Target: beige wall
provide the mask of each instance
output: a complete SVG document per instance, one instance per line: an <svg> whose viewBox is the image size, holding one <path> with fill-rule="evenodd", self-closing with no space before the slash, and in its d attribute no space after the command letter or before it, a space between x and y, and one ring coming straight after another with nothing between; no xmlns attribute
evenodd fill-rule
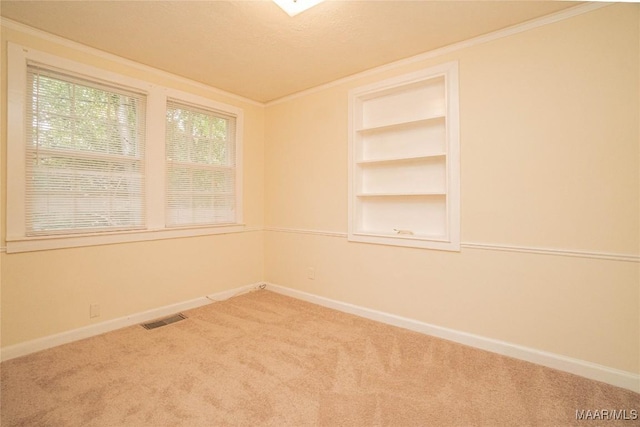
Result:
<svg viewBox="0 0 640 427"><path fill-rule="evenodd" d="M639 263L633 262L542 254L482 250L464 247L464 242L589 253L639 255L639 172L639 5L616 5L525 32L333 86L269 106L266 115L266 195L265 222L267 228L347 232L347 90L363 84L455 59L460 66L462 250L458 253L351 243L345 237L275 231L265 232L265 276L269 282L438 325L638 373L640 369ZM307 267L316 267L316 280L307 279Z"/></svg>
<svg viewBox="0 0 640 427"><path fill-rule="evenodd" d="M10 41L238 106L245 110L244 173L245 222L247 226L339 232L337 236L270 231L15 254L0 254L2 347L263 280L339 300L438 325L639 373L640 369L640 267L637 262L465 248L456 253L346 242L339 234L347 232L347 90L360 85L451 60L460 61L462 242L638 256L640 241L640 152L639 148L640 14L638 5L615 5L547 26L339 84L267 108L214 93L205 93L199 88L14 30L2 29L1 200L0 218L6 218L6 41ZM88 319L89 304L101 304L101 318ZM307 279L307 267L316 267L316 280Z"/></svg>
<svg viewBox="0 0 640 427"><path fill-rule="evenodd" d="M1 253L1 335L3 347L96 323L184 301L263 280L263 231L245 233L122 244L15 254ZM6 218L6 90L7 40L25 46L169 87L193 93L242 108L245 114L244 145L244 220L249 228L261 230L263 223L264 190L263 186L264 128L264 107L211 92L165 75L144 70L55 43L49 40L3 27L2 32L2 178L2 218ZM100 304L101 317L93 319L89 318L89 304ZM2 220L2 246L4 246L5 224Z"/></svg>

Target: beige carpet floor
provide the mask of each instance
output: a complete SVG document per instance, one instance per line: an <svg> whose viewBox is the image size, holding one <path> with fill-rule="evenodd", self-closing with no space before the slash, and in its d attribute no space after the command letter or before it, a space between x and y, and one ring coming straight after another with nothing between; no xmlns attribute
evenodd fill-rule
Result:
<svg viewBox="0 0 640 427"><path fill-rule="evenodd" d="M576 410L626 410L627 417L640 409L640 394L524 362L345 314L263 290L257 291L186 312L188 319L153 330L134 326L1 363L1 426L372 426L640 426L640 421L576 420Z"/></svg>

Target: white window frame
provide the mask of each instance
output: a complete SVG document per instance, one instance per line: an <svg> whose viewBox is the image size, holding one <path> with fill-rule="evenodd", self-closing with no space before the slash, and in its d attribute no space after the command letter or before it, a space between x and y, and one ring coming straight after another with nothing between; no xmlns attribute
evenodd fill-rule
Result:
<svg viewBox="0 0 640 427"><path fill-rule="evenodd" d="M233 118L234 120L232 133L234 136L234 141L237 130L237 120L235 116L231 117L228 113L218 108L206 107L203 104L203 100L199 100L199 102L187 102L184 96L177 98L169 96L166 104L170 102L183 107L188 110L193 109L198 110L207 114L211 117L224 118ZM237 167L236 161L239 159L234 155L232 162L231 160L232 165L214 165L208 164L203 166L208 167L212 170L226 168L231 168L234 172ZM192 227L199 227L206 226L206 224L199 225L197 224L188 224L186 225L178 223L174 224L169 224L169 221L166 221L167 228ZM238 212L234 205L234 219ZM192 163L188 166L197 167L198 163ZM166 206L165 213L168 213L170 207ZM165 166L170 162L167 154L167 161L165 162ZM236 146L231 149L235 155ZM234 174L234 180L237 178L237 174ZM168 191L164 193L168 196ZM236 145L235 144L232 140L232 145ZM168 143L165 138L165 143ZM234 190L237 192L237 188Z"/></svg>
<svg viewBox="0 0 640 427"><path fill-rule="evenodd" d="M118 243L230 233L244 230L242 200L242 157L244 114L242 109L215 101L211 99L144 81L9 42L8 47L7 146L7 252L9 253ZM70 74L98 81L130 88L147 93L146 124L145 182L146 186L146 228L142 230L81 233L27 237L25 224L26 128L27 63L32 62ZM236 118L236 195L236 217L234 224L197 226L182 228L166 228L165 223L165 127L167 97L209 109L217 110Z"/></svg>
<svg viewBox="0 0 640 427"><path fill-rule="evenodd" d="M105 85L101 82L82 78L30 61L28 68L27 122L26 165L27 184L26 223L29 236L71 234L133 230L145 229L144 163L146 104L146 94L121 85ZM127 115L135 112L134 122L127 120L127 137L131 139L131 150L112 152L111 140L105 147L100 140L89 146L70 146L63 140L63 148L49 143L48 130L62 131L71 138L68 142L85 140L89 135L84 134L83 124L105 125L116 118L108 115L122 113L121 107L128 108ZM82 116L85 88L111 95L116 94L121 102L125 101L132 109L122 106L116 111L108 110L106 115L92 116L91 122ZM96 176L102 183L107 174L113 178L119 177L118 183L126 183L119 190L126 189L128 194L125 204L130 209L122 211L123 194L99 193L101 186L90 186L91 190L98 192L86 198L78 193L78 184L81 188L94 182L89 176ZM55 86L58 90L64 86L69 109L63 112L50 110L51 89ZM74 163L65 167L48 165L48 159L61 159ZM70 128L65 128L62 122L54 121L57 113L63 113ZM101 169L105 165L124 167L127 172ZM49 212L43 207L53 205L53 209ZM118 124L124 123L123 117L118 117ZM98 218L104 220L97 225L94 221ZM46 183L41 179L48 177Z"/></svg>

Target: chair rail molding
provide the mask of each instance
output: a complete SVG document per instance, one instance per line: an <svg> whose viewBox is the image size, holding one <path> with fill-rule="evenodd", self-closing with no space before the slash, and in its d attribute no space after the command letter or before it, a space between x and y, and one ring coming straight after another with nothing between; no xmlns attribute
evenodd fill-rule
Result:
<svg viewBox="0 0 640 427"><path fill-rule="evenodd" d="M489 243L471 242L462 241L460 245L463 249L525 253L545 255L584 258L593 259L610 260L614 261L640 263L640 254L625 254L605 252L595 252L554 248L519 246ZM332 237L347 238L347 233L343 232L319 230L282 227L265 227L263 231L286 233L314 235Z"/></svg>

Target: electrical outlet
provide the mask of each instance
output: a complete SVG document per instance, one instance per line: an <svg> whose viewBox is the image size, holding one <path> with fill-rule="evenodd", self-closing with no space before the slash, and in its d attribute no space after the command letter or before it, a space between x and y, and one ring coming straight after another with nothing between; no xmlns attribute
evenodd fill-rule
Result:
<svg viewBox="0 0 640 427"><path fill-rule="evenodd" d="M90 318L95 318L100 316L100 306L97 304L91 304L90 307Z"/></svg>
<svg viewBox="0 0 640 427"><path fill-rule="evenodd" d="M308 267L307 274L308 279L313 280L315 279L315 268L313 267Z"/></svg>

